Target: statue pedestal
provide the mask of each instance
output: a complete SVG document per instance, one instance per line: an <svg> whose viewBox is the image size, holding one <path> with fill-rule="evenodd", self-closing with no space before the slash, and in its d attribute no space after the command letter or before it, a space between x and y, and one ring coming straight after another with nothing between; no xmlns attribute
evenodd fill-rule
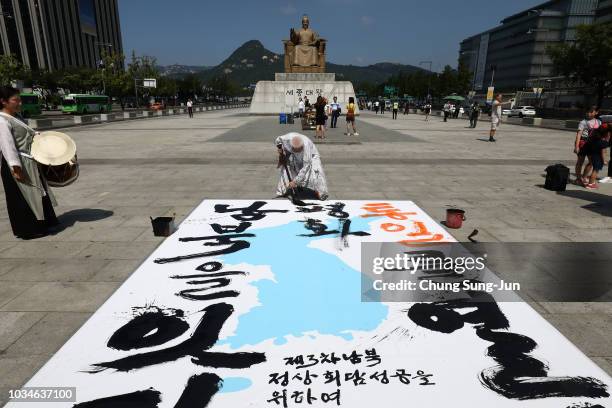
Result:
<svg viewBox="0 0 612 408"><path fill-rule="evenodd" d="M335 73L292 73L275 73L275 81L258 81L250 107L250 115L276 115L280 113L289 113L298 112L298 99L307 96L311 104L315 103L319 94L327 98L331 104L335 95L341 106L342 111L345 115L349 97L355 97L354 87L350 81L335 81Z"/></svg>

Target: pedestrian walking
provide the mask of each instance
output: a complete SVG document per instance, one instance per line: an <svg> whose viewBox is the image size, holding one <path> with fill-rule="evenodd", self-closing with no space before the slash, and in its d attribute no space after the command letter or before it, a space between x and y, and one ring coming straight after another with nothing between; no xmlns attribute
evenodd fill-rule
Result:
<svg viewBox="0 0 612 408"><path fill-rule="evenodd" d="M380 102L380 106L381 114L384 114L386 107L386 102L387 101L383 100Z"/></svg>
<svg viewBox="0 0 612 408"><path fill-rule="evenodd" d="M431 104L427 103L426 103L424 107L425 119L425 121L427 121L429 120L429 116L431 113L431 108L432 108Z"/></svg>
<svg viewBox="0 0 612 408"><path fill-rule="evenodd" d="M356 116L355 112L356 108L353 97L349 97L349 102L347 106L346 120L346 124L347 130L345 134L351 136L359 136L359 133L357 131L355 123L355 116Z"/></svg>
<svg viewBox="0 0 612 408"><path fill-rule="evenodd" d="M375 108L375 114L378 114L380 107L380 101L378 100L376 100L374 104Z"/></svg>
<svg viewBox="0 0 612 408"><path fill-rule="evenodd" d="M193 118L193 103L191 99L189 98L186 105L187 105L188 113L189 118Z"/></svg>
<svg viewBox="0 0 612 408"><path fill-rule="evenodd" d="M405 102L404 106L404 110L403 114L405 115L409 114L410 104L408 101L406 102Z"/></svg>
<svg viewBox="0 0 612 408"><path fill-rule="evenodd" d="M481 111L481 109L478 103L474 102L470 110L470 128L476 128L480 115Z"/></svg>
<svg viewBox="0 0 612 408"><path fill-rule="evenodd" d="M304 115L305 108L305 104L301 97L300 99L299 97L298 106L298 114L301 119Z"/></svg>
<svg viewBox="0 0 612 408"><path fill-rule="evenodd" d="M311 106L310 101L309 101L307 96L304 97L304 102L305 108L309 108Z"/></svg>
<svg viewBox="0 0 612 408"><path fill-rule="evenodd" d="M395 121L397 118L399 107L399 103L398 101L394 101L392 107L392 117Z"/></svg>
<svg viewBox="0 0 612 408"><path fill-rule="evenodd" d="M451 113L452 105L451 106L450 102L446 102L443 107L443 121L446 123Z"/></svg>
<svg viewBox="0 0 612 408"><path fill-rule="evenodd" d="M31 148L36 132L22 121L18 113L21 109L22 102L17 89L10 87L0 87L0 171L5 194L7 211L13 233L16 237L26 240L42 237L48 234L50 228L59 224L53 208L56 203L53 195L49 188L45 177L39 170L38 165L31 156Z"/></svg>

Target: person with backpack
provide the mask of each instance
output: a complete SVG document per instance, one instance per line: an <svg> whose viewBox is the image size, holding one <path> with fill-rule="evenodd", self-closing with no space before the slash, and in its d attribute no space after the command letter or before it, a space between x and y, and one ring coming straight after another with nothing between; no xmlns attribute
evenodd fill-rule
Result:
<svg viewBox="0 0 612 408"><path fill-rule="evenodd" d="M347 106L346 121L347 132L344 134L351 136L359 136L355 124L355 116L356 106L354 101L354 97L349 97L349 102ZM352 132L350 131L352 127Z"/></svg>
<svg viewBox="0 0 612 408"><path fill-rule="evenodd" d="M586 118L582 120L579 124L574 143L574 152L577 156L577 160L575 166L576 184L585 185L585 179L590 176L591 165L584 166L585 159L587 155L587 152L584 148L592 133L601 126L601 120L597 118L599 111L598 107L592 106L586 111Z"/></svg>

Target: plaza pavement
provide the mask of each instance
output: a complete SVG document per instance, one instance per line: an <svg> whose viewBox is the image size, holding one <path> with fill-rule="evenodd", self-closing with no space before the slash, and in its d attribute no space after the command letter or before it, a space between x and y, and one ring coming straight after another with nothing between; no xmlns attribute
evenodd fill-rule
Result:
<svg viewBox="0 0 612 408"><path fill-rule="evenodd" d="M162 241L152 235L149 216L174 215L180 220L205 198L273 198L276 182L274 138L281 133L299 129L299 125L279 125L275 117L250 117L245 109L195 114L195 119L179 116L79 127L65 130L76 140L82 175L75 185L55 190L60 205L55 209L66 229L55 235L28 242L15 240L10 230L3 197L0 201L0 404L6 401L7 389L20 387L34 374ZM612 242L612 184L593 192L569 185L567 193L559 194L542 189L545 166L560 161L572 167L572 132L504 125L500 128L497 143L487 143L488 123L481 123L477 129L469 129L465 120L452 120L446 124L436 117L425 123L423 116L411 114L392 121L391 114L377 115L366 112L356 120L361 136L352 140L342 135L344 120L339 120L340 128L329 131L329 143L319 145L328 179L331 199L388 199L413 200L438 221L444 219L446 207L460 207L468 212L464 229L450 231L461 242L477 227L479 240L494 242ZM607 372L612 374L611 302L533 302L533 307Z"/></svg>

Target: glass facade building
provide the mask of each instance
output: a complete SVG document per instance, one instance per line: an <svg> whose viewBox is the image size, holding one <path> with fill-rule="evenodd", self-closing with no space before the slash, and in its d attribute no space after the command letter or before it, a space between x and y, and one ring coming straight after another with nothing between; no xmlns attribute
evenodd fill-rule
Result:
<svg viewBox="0 0 612 408"><path fill-rule="evenodd" d="M12 54L24 64L32 69L47 69L51 71L71 67L85 66L94 68L104 52L123 52L117 0L0 0L0 53L5 54Z"/></svg>

